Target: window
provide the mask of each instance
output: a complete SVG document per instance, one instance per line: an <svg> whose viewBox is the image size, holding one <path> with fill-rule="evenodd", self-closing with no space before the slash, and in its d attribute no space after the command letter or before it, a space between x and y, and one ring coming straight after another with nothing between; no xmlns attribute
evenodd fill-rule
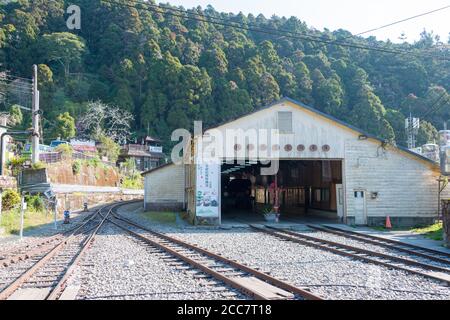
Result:
<svg viewBox="0 0 450 320"><path fill-rule="evenodd" d="M278 113L278 129L280 133L284 133L284 134L288 133L292 133L293 129L292 128L292 112L281 111L279 112Z"/></svg>

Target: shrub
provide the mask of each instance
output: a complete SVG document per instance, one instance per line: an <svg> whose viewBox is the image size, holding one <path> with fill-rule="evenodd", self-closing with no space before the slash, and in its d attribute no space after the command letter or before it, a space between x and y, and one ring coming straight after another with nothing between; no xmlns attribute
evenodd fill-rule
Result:
<svg viewBox="0 0 450 320"><path fill-rule="evenodd" d="M22 168L23 168L23 165L27 159L23 157L18 157L10 160L8 164L9 165L11 166L12 175L15 176L17 176Z"/></svg>
<svg viewBox="0 0 450 320"><path fill-rule="evenodd" d="M121 187L128 189L143 189L144 187L143 177L138 173L135 173L128 176L124 176L122 180Z"/></svg>
<svg viewBox="0 0 450 320"><path fill-rule="evenodd" d="M80 160L75 160L72 164L72 170L74 175L76 175L81 171L82 163Z"/></svg>
<svg viewBox="0 0 450 320"><path fill-rule="evenodd" d="M95 157L96 158L92 158L88 160L87 161L87 165L92 167L97 168L101 163L102 165L102 163L99 158Z"/></svg>
<svg viewBox="0 0 450 320"><path fill-rule="evenodd" d="M30 209L34 211L43 211L45 208L45 204L43 200L40 195L36 195L30 196L32 195L27 195L25 198L26 204L27 202L28 209Z"/></svg>
<svg viewBox="0 0 450 320"><path fill-rule="evenodd" d="M3 210L10 210L20 205L21 201L21 197L19 193L15 190L11 189L6 189L2 194L2 206Z"/></svg>
<svg viewBox="0 0 450 320"><path fill-rule="evenodd" d="M72 157L73 151L72 147L70 145L66 144L60 144L53 150L56 152L62 153L61 154L62 158L64 159L68 159Z"/></svg>
<svg viewBox="0 0 450 320"><path fill-rule="evenodd" d="M39 161L39 162L32 164L32 169L36 170L46 168L46 164L42 162Z"/></svg>

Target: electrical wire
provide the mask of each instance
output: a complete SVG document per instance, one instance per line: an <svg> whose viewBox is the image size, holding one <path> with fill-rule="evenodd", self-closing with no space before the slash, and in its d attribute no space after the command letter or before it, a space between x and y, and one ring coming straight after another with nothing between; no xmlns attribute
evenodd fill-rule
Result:
<svg viewBox="0 0 450 320"><path fill-rule="evenodd" d="M121 3L114 0L102 0L104 2L121 6L127 6L139 10L145 10L171 16L219 25L243 30L290 38L299 39L310 42L315 42L352 48L393 54L406 54L418 57L423 57L434 58L447 61L450 61L450 57L442 56L438 56L431 54L424 53L422 54L410 51L381 47L369 46L337 41L338 40L327 40L322 37L279 29L260 28L248 27L239 23L226 19L208 16L196 13L192 13L178 9L163 7L149 3L145 3L140 1L134 1L134 5L129 3ZM225 21L227 22L212 21L208 19L210 19ZM204 18L192 17L193 14ZM183 14L173 13L179 11L183 12ZM143 7L136 7L138 3Z"/></svg>
<svg viewBox="0 0 450 320"><path fill-rule="evenodd" d="M382 26L371 29L355 34L354 36L359 36L365 34L383 29L391 26L405 22L411 20L428 15L434 13L450 8L450 5L448 5L443 7L426 12L410 17L406 18L386 24Z"/></svg>

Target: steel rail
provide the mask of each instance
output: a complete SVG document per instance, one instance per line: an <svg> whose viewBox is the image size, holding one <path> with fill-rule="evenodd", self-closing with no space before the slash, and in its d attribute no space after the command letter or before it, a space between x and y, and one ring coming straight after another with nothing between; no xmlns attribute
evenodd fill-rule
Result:
<svg viewBox="0 0 450 320"><path fill-rule="evenodd" d="M279 238L322 250L328 251L333 253L367 262L384 266L393 269L400 270L418 275L450 284L450 275L448 274L449 270L425 264L410 260L383 254L376 252L347 245L300 234L286 230L267 226L263 228L252 225L250 225L253 229ZM383 259L400 262L407 265L421 266L424 270L439 269L444 270L444 272L427 272L415 270L389 262L386 262L371 258L370 256L375 256Z"/></svg>
<svg viewBox="0 0 450 320"><path fill-rule="evenodd" d="M74 236L84 227L95 218L97 214L99 214L102 209L109 205L105 205L105 206L97 210L92 216L79 226L68 236L54 247L27 270L6 287L5 289L0 292L0 300L5 300L9 297L18 289L28 280L50 260L59 253Z"/></svg>
<svg viewBox="0 0 450 320"><path fill-rule="evenodd" d="M351 234L345 232L345 230L339 230L330 229L326 226L307 225L307 227L315 230L340 236L350 239L367 243L409 254L418 256L434 261L441 263L450 265L450 260L449 260L428 254L410 249L407 249L403 247L400 247L400 243L395 245L383 241L383 239L377 240L373 240L369 238L365 238L364 236L358 236ZM444 256L444 254L441 255Z"/></svg>
<svg viewBox="0 0 450 320"><path fill-rule="evenodd" d="M116 219L134 227L145 231L158 238L168 242L196 252L208 257L229 265L244 272L283 290L290 292L307 300L322 300L324 299L306 290L294 286L288 283L275 278L269 275L224 257L220 255L194 245L152 230L123 217L114 212L112 216ZM259 299L265 299L265 297L260 295L256 292L252 292L245 288L239 283L184 255L162 243L153 240L129 229L110 219L107 219L113 224L125 230L139 239L163 250L210 275L218 279L249 296Z"/></svg>
<svg viewBox="0 0 450 320"><path fill-rule="evenodd" d="M363 234L359 232L349 230L345 230L338 228L330 226L325 226L326 228L337 231L342 232L361 237L378 241L383 241L383 242L395 244L401 246L407 247L418 250L425 251L429 253L431 253L443 256L450 258L450 253L445 252L412 244L396 240L375 236L373 235Z"/></svg>
<svg viewBox="0 0 450 320"><path fill-rule="evenodd" d="M109 208L108 213L104 216L99 224L95 227L93 231L90 235L84 242L81 249L77 254L66 270L62 278L58 282L51 290L47 296L45 300L57 300L61 295L64 291L67 281L75 270L84 255L93 242L95 237L100 229L101 228L114 207L119 205L114 205ZM99 213L102 216L100 208Z"/></svg>
<svg viewBox="0 0 450 320"><path fill-rule="evenodd" d="M77 226L65 231L46 238L46 239L33 242L21 248L17 248L3 253L4 258L0 258L0 266L6 267L10 265L19 261L25 260L41 254L49 249L50 246L54 243L62 240L67 235L74 231L78 228L78 224ZM89 217L98 213L96 209ZM31 251L16 253L16 252L25 250L29 250ZM86 221L86 217L85 217L81 223L83 223Z"/></svg>

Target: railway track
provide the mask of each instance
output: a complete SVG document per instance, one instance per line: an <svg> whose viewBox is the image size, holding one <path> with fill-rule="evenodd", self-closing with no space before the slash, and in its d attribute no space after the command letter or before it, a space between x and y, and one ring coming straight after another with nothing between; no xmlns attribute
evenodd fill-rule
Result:
<svg viewBox="0 0 450 320"><path fill-rule="evenodd" d="M44 239L37 240L30 243L21 247L12 249L7 251L0 252L0 267L7 267L15 263L41 255L53 248L55 244L59 243L60 241L73 232L81 225L91 217L96 214L97 214L98 210L95 211L87 215L83 218L81 222L76 224L76 226L52 236L47 237Z"/></svg>
<svg viewBox="0 0 450 320"><path fill-rule="evenodd" d="M265 228L257 226L251 225L252 228L256 230L284 240L299 243L299 244L330 252L362 261L387 267L393 269L400 270L432 279L446 284L450 284L450 269L395 256L348 245L341 243L322 239L275 227L266 226Z"/></svg>
<svg viewBox="0 0 450 320"><path fill-rule="evenodd" d="M104 217L110 222L139 240L171 255L186 264L223 283L237 290L247 296L253 299L264 300L290 300L295 299L322 300L322 298L312 293L305 289L296 287L290 284L259 271L224 257L220 255L170 236L154 231L121 216L117 213L113 212L109 217Z"/></svg>
<svg viewBox="0 0 450 320"><path fill-rule="evenodd" d="M33 298L54 300L59 298L64 291L67 280L74 270L76 266L94 239L95 236L112 210L116 205L106 205L97 210L93 215L86 219L81 225L76 227L71 233L55 244L56 238L49 245L51 248L45 251L43 248L39 248L40 252L36 252L37 255L30 258L28 262L30 265L23 269L19 268L12 274L12 278L6 284L0 294L0 300L5 300L15 295L20 298L22 294L30 294ZM107 211L104 216L100 215L103 210Z"/></svg>
<svg viewBox="0 0 450 320"><path fill-rule="evenodd" d="M321 231L326 233L333 234L347 238L379 246L401 252L420 257L433 261L449 265L450 267L450 253L448 253L403 242L399 241L371 235L361 233L349 230L328 226L306 225L311 229Z"/></svg>

